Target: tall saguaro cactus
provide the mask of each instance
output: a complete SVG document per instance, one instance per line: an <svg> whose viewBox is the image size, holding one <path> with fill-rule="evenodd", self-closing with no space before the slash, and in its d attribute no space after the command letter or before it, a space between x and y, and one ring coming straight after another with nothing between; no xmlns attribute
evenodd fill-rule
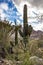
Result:
<svg viewBox="0 0 43 65"><path fill-rule="evenodd" d="M28 27L27 15L27 5L25 3L24 8L23 13L24 11L23 16L23 33L20 29L19 31L20 35L24 38L23 39L25 45L25 49L26 47L27 42L28 44L28 39L32 31L32 28L30 24Z"/></svg>

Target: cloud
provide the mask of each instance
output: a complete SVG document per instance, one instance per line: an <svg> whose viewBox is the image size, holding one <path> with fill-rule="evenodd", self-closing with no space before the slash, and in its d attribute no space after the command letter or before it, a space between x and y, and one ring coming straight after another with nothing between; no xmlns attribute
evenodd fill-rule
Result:
<svg viewBox="0 0 43 65"><path fill-rule="evenodd" d="M18 5L23 1L27 1L28 2L32 5L36 7L43 7L43 0L12 0Z"/></svg>
<svg viewBox="0 0 43 65"><path fill-rule="evenodd" d="M4 9L6 12L9 8L8 9L8 4L3 2L4 3L0 3L0 15L2 20L4 20L4 19L6 16L5 12L4 14Z"/></svg>
<svg viewBox="0 0 43 65"><path fill-rule="evenodd" d="M33 29L35 30L39 30L43 31L43 23L38 23L40 24L33 25Z"/></svg>
<svg viewBox="0 0 43 65"><path fill-rule="evenodd" d="M3 21L5 17L6 16L3 11L4 10L0 8L0 16Z"/></svg>
<svg viewBox="0 0 43 65"><path fill-rule="evenodd" d="M1 3L0 6L1 9L8 10L8 4L4 3Z"/></svg>
<svg viewBox="0 0 43 65"><path fill-rule="evenodd" d="M43 7L43 0L26 0L29 2L34 6L39 7Z"/></svg>
<svg viewBox="0 0 43 65"><path fill-rule="evenodd" d="M22 1L24 0L13 0L18 6L21 2Z"/></svg>
<svg viewBox="0 0 43 65"><path fill-rule="evenodd" d="M0 15L3 11L0 7Z"/></svg>

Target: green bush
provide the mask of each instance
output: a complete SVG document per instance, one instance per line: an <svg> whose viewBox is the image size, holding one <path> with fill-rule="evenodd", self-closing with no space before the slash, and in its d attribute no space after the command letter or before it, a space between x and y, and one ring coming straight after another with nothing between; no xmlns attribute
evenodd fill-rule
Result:
<svg viewBox="0 0 43 65"><path fill-rule="evenodd" d="M28 51L27 53L24 53L24 57L22 65L32 65L32 64L29 60L30 56Z"/></svg>

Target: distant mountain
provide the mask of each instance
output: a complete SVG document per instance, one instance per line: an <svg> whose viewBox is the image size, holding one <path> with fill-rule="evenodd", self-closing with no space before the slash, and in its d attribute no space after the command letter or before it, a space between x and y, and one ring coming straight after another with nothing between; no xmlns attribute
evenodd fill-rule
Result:
<svg viewBox="0 0 43 65"><path fill-rule="evenodd" d="M37 31L33 30L30 37L30 40L36 40L40 39L43 40L43 32L39 30ZM15 36L15 32L11 37L12 40L14 40ZM19 39L23 40L22 39L22 36L21 38L20 34L18 34Z"/></svg>
<svg viewBox="0 0 43 65"><path fill-rule="evenodd" d="M39 30L37 31L33 30L31 34L30 39L36 39L37 40L41 38L41 35L43 38L43 32Z"/></svg>

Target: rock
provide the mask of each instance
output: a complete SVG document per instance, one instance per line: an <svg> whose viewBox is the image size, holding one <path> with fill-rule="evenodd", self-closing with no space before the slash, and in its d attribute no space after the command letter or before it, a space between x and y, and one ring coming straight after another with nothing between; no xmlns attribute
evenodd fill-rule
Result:
<svg viewBox="0 0 43 65"><path fill-rule="evenodd" d="M1 59L0 61L0 65L14 65L12 61L11 60Z"/></svg>
<svg viewBox="0 0 43 65"><path fill-rule="evenodd" d="M34 65L43 65L43 59L36 56L33 56L29 58L30 62Z"/></svg>

